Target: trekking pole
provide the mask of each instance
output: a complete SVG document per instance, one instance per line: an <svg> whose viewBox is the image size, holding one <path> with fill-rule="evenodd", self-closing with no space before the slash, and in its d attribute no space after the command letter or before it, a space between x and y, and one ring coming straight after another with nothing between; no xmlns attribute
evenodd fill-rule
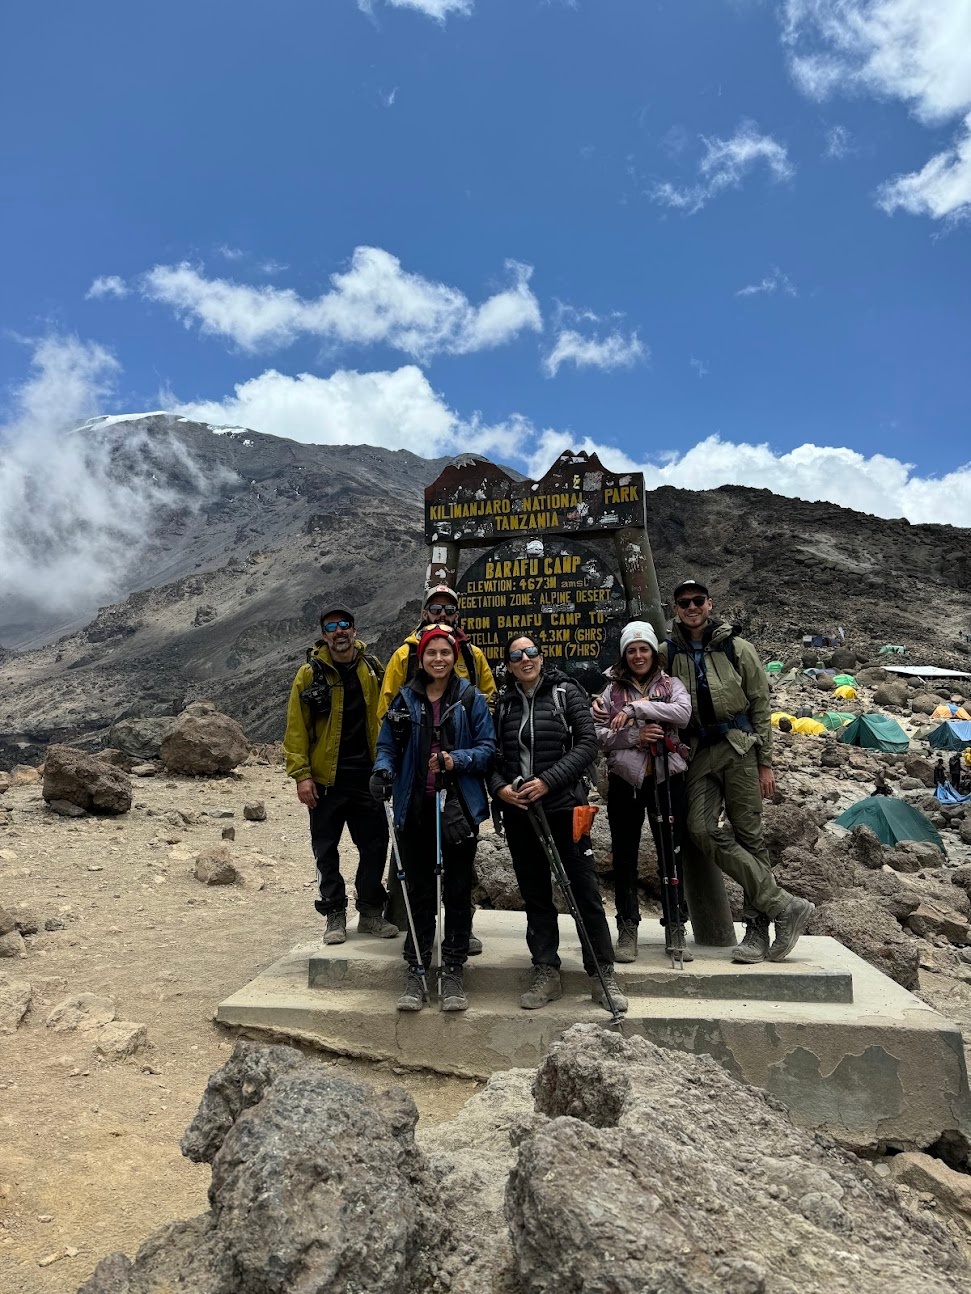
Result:
<svg viewBox="0 0 971 1294"><path fill-rule="evenodd" d="M665 898L666 934L666 949L671 957L672 967L684 971L685 932L681 909L682 881L678 846L675 837L673 807L670 779L670 769L666 741L662 739L655 746L655 764L659 761L663 769L666 802L666 813L660 814L660 799L656 766L654 777L654 794L659 813L659 837L662 841L665 864L662 874L662 894Z"/></svg>
<svg viewBox="0 0 971 1294"><path fill-rule="evenodd" d="M443 755L440 750L437 756L439 767L435 782L436 824L436 862L435 867L436 889L436 921L434 961L438 996L441 1005L442 995L441 985L442 965L442 935L443 889L442 823L446 793L444 782L445 763Z"/></svg>
<svg viewBox="0 0 971 1294"><path fill-rule="evenodd" d="M527 808L526 812L547 858L552 874L564 897L571 915L575 923L583 946L594 966L604 995L605 1004L619 1033L623 1036L622 1017L615 1007L601 966L597 957L575 898L571 884L551 833L544 809L537 803L531 803ZM512 782L513 791L520 789L524 779L520 777Z"/></svg>
<svg viewBox="0 0 971 1294"><path fill-rule="evenodd" d="M423 1000L429 1000L427 973L422 952L419 946L402 857L395 827L392 805L389 801L385 801L385 808L396 871L396 876L400 884L407 916L408 925L418 963L418 973L421 979Z"/></svg>

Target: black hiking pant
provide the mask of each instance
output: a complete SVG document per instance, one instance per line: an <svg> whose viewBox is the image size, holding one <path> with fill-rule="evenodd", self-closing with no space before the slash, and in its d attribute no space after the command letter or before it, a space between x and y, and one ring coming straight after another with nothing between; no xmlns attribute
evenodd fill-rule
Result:
<svg viewBox="0 0 971 1294"><path fill-rule="evenodd" d="M383 806L376 803L369 792L369 770L342 777L339 772L334 786L328 788L316 783L318 804L309 811L312 849L315 857L318 893L314 906L321 915L345 909L347 905L345 883L340 871L339 844L345 825L360 856L355 880L357 910L367 915L381 915L387 896L382 880L388 851L388 828Z"/></svg>
<svg viewBox="0 0 971 1294"><path fill-rule="evenodd" d="M437 918L436 868L437 844L435 797L422 797L398 835L407 889L422 959L426 967L431 965ZM467 960L472 921L472 893L477 839L473 837L459 844L442 843L443 932L442 945L442 964L448 966L462 966ZM406 915L401 919L406 932L403 955L409 966L416 968L419 963Z"/></svg>
<svg viewBox="0 0 971 1294"><path fill-rule="evenodd" d="M507 842L527 916L526 941L534 964L560 967L558 914L553 895L553 883L550 865L526 811L503 804L503 816ZM589 835L573 841L573 810L569 808L546 813L551 833L571 885L579 912L591 942L596 963L605 966L613 965L613 949L594 864ZM596 966L581 936L583 964L588 975L596 974Z"/></svg>
<svg viewBox="0 0 971 1294"><path fill-rule="evenodd" d="M673 815L673 844L676 851L680 851L685 814L685 774L670 775L670 803L669 807L667 784L663 780L656 788L653 775L645 778L640 788L636 788L619 776L609 775L607 810L615 878L615 898L618 920L637 924L640 920L638 877L638 855L644 820L646 815L655 845L662 896L664 892L665 866L670 864L671 838L666 821L658 822L658 812L663 819ZM679 920L684 925L688 916L681 883L679 887ZM675 852L674 858L681 858L680 852Z"/></svg>

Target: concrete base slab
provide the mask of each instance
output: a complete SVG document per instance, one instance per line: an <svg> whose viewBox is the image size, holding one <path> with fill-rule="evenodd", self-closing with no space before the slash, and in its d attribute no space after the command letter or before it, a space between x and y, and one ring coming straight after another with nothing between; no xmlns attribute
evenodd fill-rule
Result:
<svg viewBox="0 0 971 1294"><path fill-rule="evenodd" d="M796 1122L825 1132L848 1144L926 1148L945 1133L971 1139L971 1106L961 1033L954 1025L832 939L804 937L786 963L743 967L732 965L729 950L691 947L696 959L679 972L664 955L661 927L655 922L642 922L639 961L616 970L631 1003L623 1031L642 1034L663 1046L712 1056L738 1077L783 1099ZM419 1013L399 1014L394 1008L403 978L400 939L383 941L349 932L345 945L324 948L319 942L294 949L218 1007L217 1020L229 1026L301 1040L342 1053L479 1078L503 1068L536 1065L556 1037L577 1021L609 1025L609 1014L593 1004L572 921L561 918L562 998L539 1011L525 1012L517 1004L530 972L523 914L479 911L475 925L486 951L467 965L468 1012L443 1015L434 1001Z"/></svg>

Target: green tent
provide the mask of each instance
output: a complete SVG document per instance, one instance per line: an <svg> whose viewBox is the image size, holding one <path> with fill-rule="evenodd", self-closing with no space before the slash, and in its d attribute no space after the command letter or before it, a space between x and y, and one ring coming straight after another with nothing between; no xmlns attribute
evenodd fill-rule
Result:
<svg viewBox="0 0 971 1294"><path fill-rule="evenodd" d="M891 796L880 795L866 798L851 806L835 820L837 824L849 830L858 825L868 826L883 844L892 846L906 840L931 841L944 853L944 845L941 837L928 819L915 807Z"/></svg>
<svg viewBox="0 0 971 1294"><path fill-rule="evenodd" d="M784 662L778 661L770 661L765 664L765 669L767 673L781 673L784 669Z"/></svg>
<svg viewBox="0 0 971 1294"><path fill-rule="evenodd" d="M881 655L900 655L906 653L906 647L902 645L887 644L880 648L878 654Z"/></svg>
<svg viewBox="0 0 971 1294"><path fill-rule="evenodd" d="M858 716L838 732L838 740L843 743L890 752L905 753L909 748L909 739L904 731L896 721L888 716L875 712Z"/></svg>
<svg viewBox="0 0 971 1294"><path fill-rule="evenodd" d="M959 751L971 745L971 722L958 720L946 720L930 732L927 739L931 748L936 750Z"/></svg>
<svg viewBox="0 0 971 1294"><path fill-rule="evenodd" d="M852 713L833 711L829 711L818 714L817 718L828 730L838 730L844 727L848 723L852 721L855 717Z"/></svg>
<svg viewBox="0 0 971 1294"><path fill-rule="evenodd" d="M857 680L850 674L839 674L834 676L834 684L837 686L848 686L854 688L858 688Z"/></svg>

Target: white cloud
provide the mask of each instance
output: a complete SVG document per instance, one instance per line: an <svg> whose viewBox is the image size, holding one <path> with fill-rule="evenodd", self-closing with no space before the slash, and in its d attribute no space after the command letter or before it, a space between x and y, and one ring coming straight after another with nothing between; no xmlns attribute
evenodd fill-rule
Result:
<svg viewBox="0 0 971 1294"><path fill-rule="evenodd" d="M821 100L839 90L862 90L881 98L895 98L909 104L915 116L929 126L963 118L963 125L953 147L932 157L922 169L891 181L878 192L878 203L885 211L900 209L939 218L967 216L971 208L971 5L967 0L785 0L784 31L795 81L806 94Z"/></svg>
<svg viewBox="0 0 971 1294"><path fill-rule="evenodd" d="M748 174L759 164L764 164L773 180L779 182L792 178L796 169L789 160L786 147L768 135L761 134L754 122L742 121L734 135L726 139L701 137L705 150L698 166L698 182L680 186L667 182L656 185L652 194L656 201L692 214L702 209L710 199L727 189L739 187Z"/></svg>
<svg viewBox="0 0 971 1294"><path fill-rule="evenodd" d="M543 324L539 304L529 287L532 268L513 261L505 263L511 284L475 307L460 290L405 271L397 258L379 248L357 247L347 272L331 275L331 290L315 299L306 300L290 289L240 284L224 279L209 279L188 263L156 267L143 277L142 290L147 297L171 306L187 325L197 322L203 332L228 338L246 350L288 345L303 334L347 344L385 344L422 360L439 353L461 354L499 346L524 330L539 330Z"/></svg>
<svg viewBox="0 0 971 1294"><path fill-rule="evenodd" d="M615 471L643 470L648 488L666 485L695 490L710 490L726 484L744 485L810 501L824 501L887 518L904 516L914 523L941 523L966 527L968 520L968 499L971 488L971 463L939 478L916 476L912 466L881 454L868 458L848 448L804 444L787 453L776 453L766 444L731 443L713 435L681 454L670 454L662 463L637 461L613 448L561 432L547 430L532 441L525 470L532 476L541 475L566 447L598 453L605 465Z"/></svg>
<svg viewBox="0 0 971 1294"><path fill-rule="evenodd" d="M774 267L770 274L766 276L758 283L748 285L736 291L735 295L742 298L760 295L772 295L777 292L794 297L798 295L796 287L789 278L779 267Z"/></svg>
<svg viewBox="0 0 971 1294"><path fill-rule="evenodd" d="M689 365L695 372L699 379L706 377L710 374L710 366L703 360L692 356L689 360Z"/></svg>
<svg viewBox="0 0 971 1294"><path fill-rule="evenodd" d="M473 12L473 0L383 0L389 7L415 10L443 23L450 14L468 16ZM375 0L358 0L358 9L369 15L373 13Z"/></svg>
<svg viewBox="0 0 971 1294"><path fill-rule="evenodd" d="M85 299L100 299L108 297L122 298L128 295L129 289L122 278L116 275L108 275L95 278L85 295Z"/></svg>
<svg viewBox="0 0 971 1294"><path fill-rule="evenodd" d="M850 131L845 127L838 124L828 130L826 136L826 147L824 153L824 157L835 160L841 160L853 151Z"/></svg>
<svg viewBox="0 0 971 1294"><path fill-rule="evenodd" d="M12 410L0 429L0 598L10 619L27 606L49 613L74 613L111 599L128 586L153 520L171 499L167 490L159 484L163 464L175 461L201 494L206 484L178 445L119 424L102 433L75 430L84 420L104 410L120 367L104 347L72 337L54 336L34 344L31 374L13 394Z"/></svg>
<svg viewBox="0 0 971 1294"><path fill-rule="evenodd" d="M631 367L649 357L650 351L639 338L636 332L626 335L616 330L602 337L596 336L588 337L573 329L561 329L557 334L552 350L543 358L543 369L547 376L555 377L563 363L572 363L578 368L595 367L605 371Z"/></svg>

